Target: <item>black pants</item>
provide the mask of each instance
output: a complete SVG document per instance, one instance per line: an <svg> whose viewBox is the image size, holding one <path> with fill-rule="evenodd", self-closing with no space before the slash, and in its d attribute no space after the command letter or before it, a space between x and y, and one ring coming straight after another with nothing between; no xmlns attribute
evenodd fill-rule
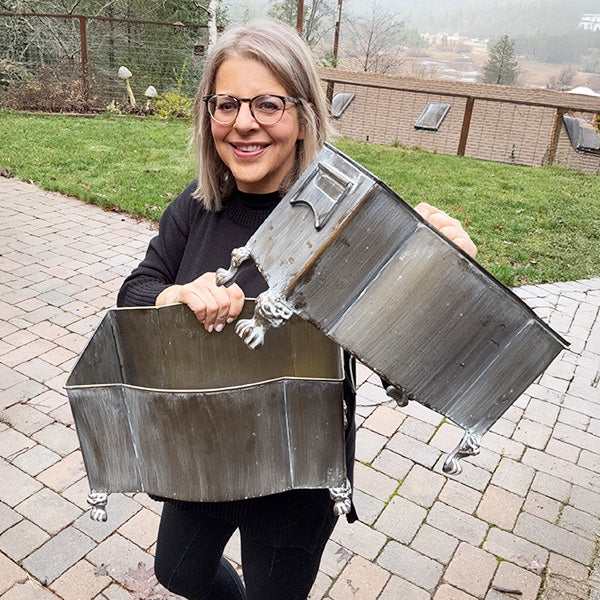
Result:
<svg viewBox="0 0 600 600"><path fill-rule="evenodd" d="M241 536L242 562L245 588L232 565L222 556L225 546L237 527L227 522L215 519L190 511L181 511L165 503L160 523L155 562L155 572L158 579L169 591L192 600L306 600L317 574L322 554L332 530L323 532L314 552L310 553L300 548L276 548Z"/></svg>

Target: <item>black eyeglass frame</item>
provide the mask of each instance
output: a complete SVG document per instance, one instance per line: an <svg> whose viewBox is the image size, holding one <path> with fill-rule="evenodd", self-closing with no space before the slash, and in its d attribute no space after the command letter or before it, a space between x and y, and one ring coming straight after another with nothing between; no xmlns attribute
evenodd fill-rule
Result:
<svg viewBox="0 0 600 600"><path fill-rule="evenodd" d="M283 117L287 102L297 105L301 105L301 99L286 96L282 96L275 94L260 94L252 98L238 98L230 94L212 94L201 97L205 103L210 116L215 122L224 125L232 125L236 120L240 110L242 103L247 102L252 116L259 124L268 126L277 124ZM283 108L279 117L277 120L271 123L264 123L254 114L252 103L257 99L265 96L277 98L283 102ZM217 120L212 113L209 106L209 103L213 98L224 97L230 98L237 102L237 111L235 116L230 122L225 122Z"/></svg>

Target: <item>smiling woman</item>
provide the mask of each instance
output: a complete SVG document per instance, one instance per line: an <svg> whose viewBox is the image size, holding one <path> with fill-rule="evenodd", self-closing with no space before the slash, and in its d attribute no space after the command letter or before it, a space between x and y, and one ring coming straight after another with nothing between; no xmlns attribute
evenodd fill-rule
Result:
<svg viewBox="0 0 600 600"><path fill-rule="evenodd" d="M266 283L255 265L245 270L231 287L217 287L215 270L229 264L232 250L244 246L320 150L328 136L328 114L325 96L309 50L295 31L277 22L263 22L232 29L222 35L207 60L194 106L195 145L199 176L164 212L157 237L152 240L144 260L125 281L118 295L118 306L186 304L209 333L217 334L240 315L246 297L255 297L267 289ZM323 549L342 511L351 523L358 517L350 500L354 457L355 362L347 355L344 361L345 380L338 399L339 417L345 405L347 418L344 435L346 483L335 489L298 489L242 500L223 502L183 502L172 497L165 500L156 550L155 575L168 589L186 598L210 600L305 600L316 577ZM449 238L473 245L459 223L428 205L424 209ZM222 556L225 545L239 527L244 577L243 585L232 566ZM241 439L231 420L207 425L221 428L224 436ZM274 413L261 415L271 430L286 432L286 423L279 421ZM294 452L303 452L311 443L309 431L294 444ZM308 399L319 397L315 387L306 391ZM273 406L285 404L285 397L274 397ZM223 480L228 481L228 464L222 464ZM282 343L281 353L290 353L289 345ZM227 361L231 352L221 358Z"/></svg>

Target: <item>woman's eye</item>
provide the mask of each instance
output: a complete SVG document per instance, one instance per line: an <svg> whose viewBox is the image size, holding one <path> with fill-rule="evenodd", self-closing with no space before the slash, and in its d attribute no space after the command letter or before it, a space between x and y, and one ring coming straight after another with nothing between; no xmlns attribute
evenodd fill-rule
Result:
<svg viewBox="0 0 600 600"><path fill-rule="evenodd" d="M231 112L237 110L237 105L235 102L231 101L222 101L217 104L217 110L223 111L226 112Z"/></svg>
<svg viewBox="0 0 600 600"><path fill-rule="evenodd" d="M281 106L276 101L265 99L257 103L256 108L258 111L265 112L274 112L280 110Z"/></svg>

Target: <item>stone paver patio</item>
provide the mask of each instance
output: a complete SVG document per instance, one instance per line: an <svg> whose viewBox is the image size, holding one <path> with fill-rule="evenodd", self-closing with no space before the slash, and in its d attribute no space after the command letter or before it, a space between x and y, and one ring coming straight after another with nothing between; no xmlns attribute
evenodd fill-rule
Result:
<svg viewBox="0 0 600 600"><path fill-rule="evenodd" d="M364 367L359 370L358 439L355 500L361 521L350 526L341 520L327 547L311 600L469 600L600 599L600 277L592 280L518 288L517 293L572 344L484 436L480 455L465 461L462 475L449 477L441 472L443 458L461 438L461 430L414 402L402 410L389 403L375 376ZM140 259L155 228L146 222L99 209L16 180L0 178L0 543L0 600L117 600L174 598L152 585L149 574L161 506L141 494L110 496L108 523L92 523L86 510L87 481L63 384L76 358L107 308L112 307L122 279ZM239 563L238 539L234 537L227 549L228 556Z"/></svg>

